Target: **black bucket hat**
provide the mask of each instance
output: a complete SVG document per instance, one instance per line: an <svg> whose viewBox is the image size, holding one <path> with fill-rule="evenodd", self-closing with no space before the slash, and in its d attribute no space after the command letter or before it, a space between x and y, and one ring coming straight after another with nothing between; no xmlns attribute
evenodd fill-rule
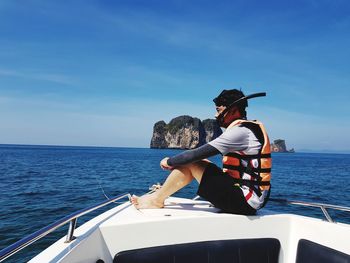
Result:
<svg viewBox="0 0 350 263"><path fill-rule="evenodd" d="M216 106L229 106L233 103L242 98L245 97L244 93L240 90L234 89L230 89L232 90L224 90L215 98L213 100ZM236 105L239 107L240 107L244 108L248 106L247 100L243 99Z"/></svg>

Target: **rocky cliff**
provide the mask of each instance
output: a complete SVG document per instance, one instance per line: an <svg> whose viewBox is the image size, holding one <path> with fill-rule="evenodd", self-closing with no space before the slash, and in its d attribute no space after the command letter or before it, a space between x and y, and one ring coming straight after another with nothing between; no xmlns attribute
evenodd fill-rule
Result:
<svg viewBox="0 0 350 263"><path fill-rule="evenodd" d="M288 151L286 145L285 140L279 139L276 140L275 139L273 143L271 143L271 151L274 152L281 152L285 153L289 152L293 153L294 151L294 149L293 148L289 150Z"/></svg>
<svg viewBox="0 0 350 263"><path fill-rule="evenodd" d="M190 149L196 148L215 138L223 132L217 124L215 120L211 119L207 119L202 122L200 119L185 115L184 116L180 116L173 119L167 125L164 121L160 121L154 124L153 133L150 146L152 148L167 148Z"/></svg>

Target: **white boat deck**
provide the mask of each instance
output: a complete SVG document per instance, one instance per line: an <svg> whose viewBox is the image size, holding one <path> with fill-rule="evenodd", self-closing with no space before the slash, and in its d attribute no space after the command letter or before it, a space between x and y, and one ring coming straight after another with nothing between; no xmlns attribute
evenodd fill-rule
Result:
<svg viewBox="0 0 350 263"><path fill-rule="evenodd" d="M29 262L95 262L99 259L103 259L106 263L112 261L115 254L122 251L141 248L215 240L247 239L258 238L276 238L282 243L278 262L295 262L298 241L304 238L350 255L350 226L345 224L327 222L323 220L288 214L280 214L268 212L262 212L255 216L246 216L221 213L207 202L199 200L196 201L173 197L168 199L163 209L146 209L138 210L129 203L122 204L100 215L78 228L75 233L76 239L67 245L63 238L34 258Z"/></svg>

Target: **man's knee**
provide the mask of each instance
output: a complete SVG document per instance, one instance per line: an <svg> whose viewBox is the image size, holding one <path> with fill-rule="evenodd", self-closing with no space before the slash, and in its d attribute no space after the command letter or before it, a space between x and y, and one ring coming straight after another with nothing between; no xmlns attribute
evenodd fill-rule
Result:
<svg viewBox="0 0 350 263"><path fill-rule="evenodd" d="M174 170L176 170L181 173L187 175L187 174L191 174L190 164L185 165L181 166L175 168Z"/></svg>
<svg viewBox="0 0 350 263"><path fill-rule="evenodd" d="M202 161L193 162L189 168L191 172L191 175L200 183L201 180L204 172L206 168L210 162L205 160L200 160Z"/></svg>

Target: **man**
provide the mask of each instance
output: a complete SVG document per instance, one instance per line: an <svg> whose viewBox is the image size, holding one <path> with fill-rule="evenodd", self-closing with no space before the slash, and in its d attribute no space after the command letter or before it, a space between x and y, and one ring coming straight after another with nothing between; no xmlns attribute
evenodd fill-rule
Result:
<svg viewBox="0 0 350 263"><path fill-rule="evenodd" d="M260 122L246 120L247 99L265 95L265 93L253 94L246 97L241 91L235 89L231 90L224 90L214 101L217 112L215 116L220 126L226 129L222 135L210 142L198 148L185 151L171 158L167 157L160 161L160 167L172 171L161 188L155 192L141 197L133 196L131 201L137 209L150 208L162 208L166 198L196 179L199 184L198 195L209 201L216 207L226 212L239 214L252 215L259 209L264 206L268 199L270 191L271 161L270 143L264 127ZM223 155L223 169L205 159L218 154Z"/></svg>

